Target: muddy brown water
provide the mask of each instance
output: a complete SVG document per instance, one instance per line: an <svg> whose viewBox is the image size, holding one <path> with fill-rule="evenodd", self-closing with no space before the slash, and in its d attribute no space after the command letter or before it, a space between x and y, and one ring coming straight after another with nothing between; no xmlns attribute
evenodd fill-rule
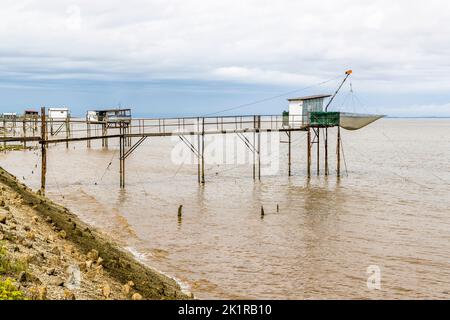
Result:
<svg viewBox="0 0 450 320"><path fill-rule="evenodd" d="M305 133L294 133L292 149L293 177L287 177L287 143L279 144L279 167L275 174L263 175L261 182L252 181L252 163L221 165L206 163L206 186L199 186L197 182L197 164L174 164L172 150L180 142L170 138L150 138L126 160L127 189L119 190L117 141L110 140L110 149L104 150L97 141L89 151L83 143L71 144L68 150L62 145L50 146L48 164L48 195L54 200L70 208L84 220L110 233L147 264L178 279L200 298L304 299L357 298L450 298L450 119L384 119L356 132L343 131L344 159L342 163L343 177L338 181L335 176L335 130L330 130L330 177L306 177ZM36 190L39 185L39 151L18 151L0 155L1 165ZM369 289L367 268L375 265L381 269L381 290ZM183 216L179 220L177 213L179 205L183 205ZM287 141L282 135L274 140ZM261 206L266 214L261 218Z"/></svg>

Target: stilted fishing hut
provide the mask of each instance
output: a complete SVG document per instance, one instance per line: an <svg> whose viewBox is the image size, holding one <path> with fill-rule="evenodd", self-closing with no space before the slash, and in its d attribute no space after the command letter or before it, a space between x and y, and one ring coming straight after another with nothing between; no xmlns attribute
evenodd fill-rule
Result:
<svg viewBox="0 0 450 320"><path fill-rule="evenodd" d="M108 128L121 128L125 133L129 132L132 119L131 108L117 108L113 109L91 110L86 112L87 136L90 137L91 135L91 124L97 125L101 125L102 131L102 136L108 136ZM104 138L102 141L102 147L108 147L108 138ZM87 147L91 147L91 143L90 140L87 140ZM131 144L131 139L129 139L128 144Z"/></svg>
<svg viewBox="0 0 450 320"><path fill-rule="evenodd" d="M70 129L70 118L71 116L70 109L66 107L52 107L48 109L48 119L50 123L50 132L51 136L57 135L59 133L65 128L66 138L68 139L70 136L71 127ZM68 142L66 142L66 146L68 149ZM54 126L54 125L56 125L56 131Z"/></svg>
<svg viewBox="0 0 450 320"><path fill-rule="evenodd" d="M38 128L39 112L33 109L28 109L24 110L23 118L24 122L29 124L30 129L33 133L34 134L37 130Z"/></svg>
<svg viewBox="0 0 450 320"><path fill-rule="evenodd" d="M324 158L325 175L329 175L328 162L328 128L337 127L337 147L336 151L337 159L337 176L340 176L341 137L340 130L341 127L348 130L358 130L385 116L383 115L374 115L328 111L329 107L349 76L352 74L352 70L348 70L345 77L333 95L318 95L288 99L289 105L289 127L294 128L297 126L301 129L307 130L307 167L308 177L311 177L311 170L312 146L316 143L317 157L317 175L320 175L320 132L322 131L324 138ZM326 98L330 99L324 108L324 103ZM311 138L311 130L314 136Z"/></svg>
<svg viewBox="0 0 450 320"><path fill-rule="evenodd" d="M16 132L15 131L17 119L17 113L13 112L6 112L1 114L2 128L2 132L4 137L6 136L8 131L12 132L15 137ZM4 142L4 146L6 146L7 142ZM8 129L9 126L9 131Z"/></svg>

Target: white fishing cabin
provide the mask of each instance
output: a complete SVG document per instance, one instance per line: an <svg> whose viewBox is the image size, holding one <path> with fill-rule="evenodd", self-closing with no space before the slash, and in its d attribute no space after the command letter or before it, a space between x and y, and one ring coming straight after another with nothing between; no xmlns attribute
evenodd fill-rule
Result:
<svg viewBox="0 0 450 320"><path fill-rule="evenodd" d="M305 126L309 124L309 112L319 112L324 111L324 100L332 96L330 95L314 95L312 96L308 96L288 99L289 107L289 126L293 128L300 128Z"/></svg>
<svg viewBox="0 0 450 320"><path fill-rule="evenodd" d="M49 108L48 111L48 116L50 120L65 120L70 118L70 112L69 108L64 107L62 108Z"/></svg>

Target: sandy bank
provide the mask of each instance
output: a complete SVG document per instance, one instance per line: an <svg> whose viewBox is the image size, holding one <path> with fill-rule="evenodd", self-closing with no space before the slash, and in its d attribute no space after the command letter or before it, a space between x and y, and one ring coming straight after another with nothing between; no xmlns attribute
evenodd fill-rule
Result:
<svg viewBox="0 0 450 320"><path fill-rule="evenodd" d="M0 269L0 281L11 276L18 287L28 298L68 299L185 299L191 298L182 292L180 286L172 279L163 275L135 260L131 254L120 247L109 237L83 222L65 208L34 192L0 167L0 247L3 247L0 257L8 268Z"/></svg>

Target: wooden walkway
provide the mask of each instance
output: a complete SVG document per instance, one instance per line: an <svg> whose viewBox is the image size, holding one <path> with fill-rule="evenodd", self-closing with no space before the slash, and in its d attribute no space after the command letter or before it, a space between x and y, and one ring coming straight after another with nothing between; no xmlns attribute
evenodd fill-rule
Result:
<svg viewBox="0 0 450 320"><path fill-rule="evenodd" d="M319 175L320 167L319 159L320 155L320 128L324 134L325 160L325 174L328 175L328 128L311 127L308 123L308 118L303 116L257 115L202 117L156 118L134 118L128 121L114 122L93 122L77 118L59 120L47 119L43 108L39 119L22 119L13 123L0 119L0 123L3 123L3 136L0 136L0 143L19 142L25 146L29 143L38 143L41 147L41 191L45 192L45 181L47 161L46 156L48 146L52 144L63 143L68 147L70 143L86 141L87 147L91 148L91 140L102 140L102 147L108 147L109 139L119 139L120 163L120 187L125 188L125 160L132 153L149 137L157 137L178 136L198 158L198 183L205 184L204 139L205 135L236 134L254 154L253 173L254 179L261 179L260 158L260 134L264 132L285 132L288 138L288 165L289 175L291 175L291 133L297 131L307 132L307 159L308 177L311 177L311 151L313 144L317 144L317 171ZM340 130L338 125L337 164L337 174L340 175ZM185 136L197 136L197 141L194 146ZM253 132L253 141L249 140L244 134Z"/></svg>

